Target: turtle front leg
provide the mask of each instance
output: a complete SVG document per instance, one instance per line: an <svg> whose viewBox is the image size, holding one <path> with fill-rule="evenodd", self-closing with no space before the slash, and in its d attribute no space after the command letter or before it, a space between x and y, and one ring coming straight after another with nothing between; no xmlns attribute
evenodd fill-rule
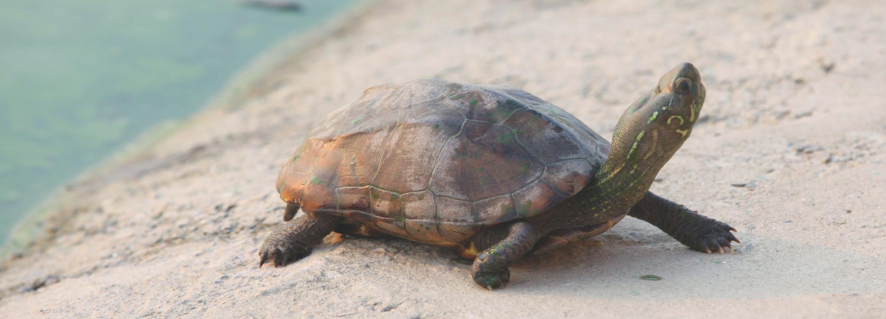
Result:
<svg viewBox="0 0 886 319"><path fill-rule="evenodd" d="M538 239L538 234L534 227L526 222L515 222L517 223L492 228L475 238L475 247L489 247L480 253L474 261L472 267L472 278L479 285L490 290L502 287L509 281L510 273L508 267L532 250ZM496 242L492 242L496 237L501 238L504 233L504 238Z"/></svg>
<svg viewBox="0 0 886 319"><path fill-rule="evenodd" d="M331 233L340 222L341 217L324 214L315 214L307 212L293 220L288 221L276 228L266 239L259 252L260 258L260 268L265 262L272 261L275 267L284 266L309 254L313 246L320 243L324 237Z"/></svg>
<svg viewBox="0 0 886 319"><path fill-rule="evenodd" d="M628 215L645 221L659 228L686 246L696 250L709 253L716 251L723 253L726 248L732 251L731 242L741 243L731 232L737 231L734 228L722 222L703 216L683 206L658 196L648 191L643 198L631 208Z"/></svg>

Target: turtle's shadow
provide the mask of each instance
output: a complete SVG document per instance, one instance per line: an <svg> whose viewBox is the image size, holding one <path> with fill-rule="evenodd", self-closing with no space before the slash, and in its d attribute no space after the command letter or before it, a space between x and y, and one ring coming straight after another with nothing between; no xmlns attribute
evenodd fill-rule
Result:
<svg viewBox="0 0 886 319"><path fill-rule="evenodd" d="M548 274L552 275L591 264L595 267L608 267L609 263L615 261L613 257L619 248L642 246L655 246L664 249L671 244L690 251L663 233L659 234L633 229L614 230L581 242L571 243L558 249L540 254L530 254L517 261L510 269L516 271ZM345 242L353 241L361 242L360 246L370 250L382 248L388 250L393 250L398 257L415 263L442 266L446 265L464 269L469 272L473 261L460 258L452 248L422 244L393 236L375 237L365 237L342 235Z"/></svg>

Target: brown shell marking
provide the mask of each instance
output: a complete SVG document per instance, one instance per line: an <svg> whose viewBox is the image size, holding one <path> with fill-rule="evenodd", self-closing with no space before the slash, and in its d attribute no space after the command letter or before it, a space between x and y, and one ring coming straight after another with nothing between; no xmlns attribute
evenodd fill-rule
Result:
<svg viewBox="0 0 886 319"><path fill-rule="evenodd" d="M512 130L506 127L468 120L465 125L462 134L451 140L442 148L441 158L434 170L434 178L429 187L435 194L465 200L475 201L509 193L539 179L544 170L544 165L536 160L519 145Z"/></svg>
<svg viewBox="0 0 886 319"><path fill-rule="evenodd" d="M524 91L509 88L470 86L440 81L423 80L396 86L384 86L368 89L358 101L329 115L310 135L283 167L277 185L283 200L302 204L303 210L338 214L362 221L369 226L387 233L417 241L437 244L458 243L471 237L482 225L499 223L540 214L582 188L608 155L608 143L568 113Z"/></svg>

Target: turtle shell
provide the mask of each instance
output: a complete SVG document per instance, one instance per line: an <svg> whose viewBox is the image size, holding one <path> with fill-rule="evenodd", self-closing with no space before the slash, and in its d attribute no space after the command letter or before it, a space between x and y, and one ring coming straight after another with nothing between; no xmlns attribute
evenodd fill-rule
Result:
<svg viewBox="0 0 886 319"><path fill-rule="evenodd" d="M300 204L304 211L341 215L377 230L414 241L444 245L462 242L470 238L482 227L537 215L576 193L590 181L609 153L609 143L569 113L525 91L504 87L466 85L434 80L421 80L398 85L379 86L367 89L358 101L327 116L285 163L277 180L277 187L283 201Z"/></svg>

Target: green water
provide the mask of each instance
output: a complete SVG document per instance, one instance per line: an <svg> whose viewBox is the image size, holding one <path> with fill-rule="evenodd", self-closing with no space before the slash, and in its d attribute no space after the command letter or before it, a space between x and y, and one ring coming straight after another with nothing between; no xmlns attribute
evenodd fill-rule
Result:
<svg viewBox="0 0 886 319"><path fill-rule="evenodd" d="M358 0L303 0L304 10L298 13L269 11L241 6L229 0L0 0L0 244L5 242L14 224L37 206L56 189L154 125L169 120L188 116L207 104L238 70L262 52L285 38L321 24Z"/></svg>

